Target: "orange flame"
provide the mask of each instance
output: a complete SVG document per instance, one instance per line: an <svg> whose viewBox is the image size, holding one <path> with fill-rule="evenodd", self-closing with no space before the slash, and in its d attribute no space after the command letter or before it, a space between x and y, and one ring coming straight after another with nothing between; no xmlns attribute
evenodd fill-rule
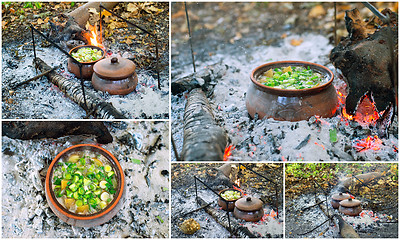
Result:
<svg viewBox="0 0 400 240"><path fill-rule="evenodd" d="M241 186L240 183L240 179L238 179L233 182L239 187Z"/></svg>
<svg viewBox="0 0 400 240"><path fill-rule="evenodd" d="M376 135L372 137L370 136L364 139L356 140L352 143L354 144L353 146L358 152L366 150L371 149L375 151L380 150L380 148L382 144L383 143L381 139L379 139Z"/></svg>
<svg viewBox="0 0 400 240"><path fill-rule="evenodd" d="M232 155L232 151L236 148L235 147L231 145L226 148L225 149L223 159L223 161L228 161L228 158Z"/></svg>
<svg viewBox="0 0 400 240"><path fill-rule="evenodd" d="M240 191L243 195L244 196L248 195L244 193L243 190L237 187L236 188L233 184L233 188L238 191Z"/></svg>
<svg viewBox="0 0 400 240"><path fill-rule="evenodd" d="M88 45L91 45L99 47L104 49L104 47L102 44L99 36L100 36L99 32L97 30L97 25L93 26L88 23L86 26L86 27L89 32L84 32L83 35L86 39L88 41Z"/></svg>

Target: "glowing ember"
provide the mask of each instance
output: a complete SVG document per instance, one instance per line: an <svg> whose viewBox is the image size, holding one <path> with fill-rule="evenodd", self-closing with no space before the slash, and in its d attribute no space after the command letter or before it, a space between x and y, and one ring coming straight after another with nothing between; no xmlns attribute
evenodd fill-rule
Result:
<svg viewBox="0 0 400 240"><path fill-rule="evenodd" d="M232 155L232 151L236 148L235 147L231 145L226 148L225 149L223 159L223 161L228 161L228 158Z"/></svg>
<svg viewBox="0 0 400 240"><path fill-rule="evenodd" d="M237 187L236 188L233 184L233 188L238 191L240 191L243 195L244 196L248 195L244 193L243 190Z"/></svg>
<svg viewBox="0 0 400 240"><path fill-rule="evenodd" d="M316 142L314 142L314 144L323 148L324 151L325 149L324 145L320 144Z"/></svg>
<svg viewBox="0 0 400 240"><path fill-rule="evenodd" d="M362 139L357 140L359 139L353 141L353 147L359 152L366 150L371 149L375 151L380 150L380 148L382 144L382 140L380 139L376 136L376 135L372 137L370 136L366 137L368 138Z"/></svg>
<svg viewBox="0 0 400 240"><path fill-rule="evenodd" d="M98 33L96 25L94 26L93 26L88 23L86 26L86 30L87 28L89 32L84 32L83 35L88 41L88 45L91 45L99 47L104 49L104 46L102 45L99 35L100 37L99 31Z"/></svg>

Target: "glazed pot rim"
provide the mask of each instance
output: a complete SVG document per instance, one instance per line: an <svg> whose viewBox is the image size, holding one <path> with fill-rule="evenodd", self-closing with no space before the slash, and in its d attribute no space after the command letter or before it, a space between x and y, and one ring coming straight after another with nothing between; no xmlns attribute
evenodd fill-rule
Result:
<svg viewBox="0 0 400 240"><path fill-rule="evenodd" d="M69 55L73 56L71 54L77 50L77 49L85 47L94 48L99 49L102 53L102 57L99 59L94 61L86 62L81 62L80 63L84 65L88 65L93 64L105 58L105 53L104 49L101 48L97 46L91 45L79 45L81 46L77 46L73 48L69 51ZM73 60L72 63L76 64ZM69 59L71 60L70 57ZM78 60L77 61L79 62Z"/></svg>
<svg viewBox="0 0 400 240"><path fill-rule="evenodd" d="M55 208L63 214L70 218L78 220L91 220L99 218L105 215L111 211L118 203L122 197L124 190L124 173L118 161L110 152L105 149L95 145L91 144L79 144L67 148L60 152L52 161L47 171L45 185L46 183L46 193ZM51 178L53 174L54 165L58 162L65 153L72 151L77 148L83 148L95 148L100 151L101 151L108 155L112 160L114 164L117 167L116 172L119 172L120 177L119 182L119 187L120 186L117 190L116 198L114 198L106 208L102 210L97 213L86 215L81 215L73 213L69 211L59 203L55 197L54 192L52 189L52 183ZM111 160L107 158L110 162Z"/></svg>
<svg viewBox="0 0 400 240"><path fill-rule="evenodd" d="M332 71L326 67L322 65L315 63L303 61L288 60L286 61L280 61L270 62L259 66L252 70L250 77L251 81L257 87L263 91L267 91L273 94L278 95L305 95L319 92L325 89L333 83L334 75ZM322 85L310 88L304 89L283 89L266 86L258 82L255 78L256 72L263 70L263 73L269 67L280 64L278 65L288 65L292 64L301 65L308 65L313 66L318 69L321 69L327 72L329 78L328 82Z"/></svg>
<svg viewBox="0 0 400 240"><path fill-rule="evenodd" d="M218 193L219 197L220 198L224 200L222 201L225 201L229 203L230 202L234 202L238 200L243 197L243 193L236 189L232 188L227 188L222 190ZM241 197L237 199L233 200L226 200L221 196L221 192L222 193L226 191L227 191L230 190L238 192L241 194Z"/></svg>

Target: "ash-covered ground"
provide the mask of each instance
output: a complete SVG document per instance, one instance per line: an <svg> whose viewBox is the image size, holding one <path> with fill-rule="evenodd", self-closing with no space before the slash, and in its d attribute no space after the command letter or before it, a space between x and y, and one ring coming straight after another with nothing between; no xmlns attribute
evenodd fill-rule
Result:
<svg viewBox="0 0 400 240"><path fill-rule="evenodd" d="M169 124L165 122L105 122L114 140L114 142L100 146L109 151L118 159L125 174L126 188L126 193L122 208L115 217L103 225L90 228L73 227L63 222L51 211L46 200L44 190L44 182L47 169L53 158L64 149L73 145L84 143L96 143L94 136L69 136L56 139L30 140L23 141L2 137L2 231L4 238L55 238L64 237L117 238L134 237L157 238L169 238ZM147 153L150 146L158 136L162 136L149 155Z"/></svg>
<svg viewBox="0 0 400 240"><path fill-rule="evenodd" d="M190 18L192 15L192 38L197 70L213 64L224 64L229 67L225 75L216 79L211 76L214 88L208 99L213 109L216 120L226 131L231 145L235 147L229 160L234 161L283 161L318 161L322 160L339 161L344 160L355 161L393 161L397 159L398 138L397 113L388 131L390 136L383 138L379 150L370 150L358 151L353 147L357 141L374 134L368 128L364 129L356 123L349 123L343 120L338 111L338 115L331 118L316 121L314 117L307 121L292 122L269 119L250 119L245 104L246 93L250 83L250 73L255 67L268 62L287 60L297 60L313 62L326 66L335 73L334 86L339 87L343 86L343 80L339 78L340 74L329 61L329 53L334 47L330 40L332 36L333 8L327 5L325 15L318 19L307 18L307 3L264 4L240 3L228 4L197 3L188 5ZM185 21L180 13L182 7L177 4L172 4L172 66L171 71L172 81L193 73L189 44L184 26ZM172 134L180 153L183 142L183 117L186 101L185 94L172 95ZM330 142L329 129L337 129L337 142ZM296 147L308 138L307 144L297 150ZM364 14L373 15L360 6L358 6Z"/></svg>
<svg viewBox="0 0 400 240"><path fill-rule="evenodd" d="M213 168L218 168L223 164L172 164L171 169L172 178L171 187L171 237L176 238L227 238L232 237L231 233L221 225L209 214L203 209L189 214L185 214L201 207L196 201L195 186L193 175L197 177L203 181L217 192L228 187L218 176L215 178ZM282 166L266 167L264 172L257 172L263 175L275 180L279 189L278 199L278 217L275 215L276 211L274 186L266 180L259 177L253 173L244 171L243 175L237 175L237 165L231 164L233 167L230 177L236 176L240 176L242 184L240 188L245 194L261 199L263 202L264 217L258 222L247 222L240 219L236 219L231 211L229 214L232 225L240 225L248 229L251 233L260 238L283 238L283 205L281 192L282 188ZM210 207L218 211L225 217L227 212L221 208L217 202L218 196L197 181L198 191L198 196L207 203L210 203ZM181 231L179 227L181 223L191 217L200 224L200 230L191 235L185 234ZM261 168L255 167L252 164L253 170Z"/></svg>

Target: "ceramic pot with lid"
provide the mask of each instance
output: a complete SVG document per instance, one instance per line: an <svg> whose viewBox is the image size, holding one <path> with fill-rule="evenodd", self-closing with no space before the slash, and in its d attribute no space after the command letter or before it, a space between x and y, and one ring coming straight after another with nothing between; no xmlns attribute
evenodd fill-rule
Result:
<svg viewBox="0 0 400 240"><path fill-rule="evenodd" d="M92 84L95 89L114 95L125 95L130 93L135 90L138 82L138 78L135 72L136 67L134 63L128 59L120 57L113 57L104 59L96 63L93 68L94 72L92 79Z"/></svg>
<svg viewBox="0 0 400 240"><path fill-rule="evenodd" d="M349 198L349 199L341 201L340 204L339 211L344 214L347 215L354 216L358 216L359 214L362 210L361 205L361 201L354 199Z"/></svg>
<svg viewBox="0 0 400 240"><path fill-rule="evenodd" d="M263 207L263 203L260 199L252 197L245 197L236 201L234 211L234 216L239 219L242 219L249 222L254 222L258 221L263 217L264 213Z"/></svg>
<svg viewBox="0 0 400 240"><path fill-rule="evenodd" d="M257 113L259 119L266 117L281 121L295 121L306 120L315 115L325 118L332 117L336 112L338 105L338 99L336 90L332 83L334 78L333 73L326 67L315 63L300 61L281 61L268 63L257 67L252 71L250 78L250 86L246 95L246 107L250 116L253 118ZM306 89L282 89L266 86L257 81L259 76L270 69L289 66L295 66L310 67L310 69L323 75L327 79L327 83L314 87Z"/></svg>
<svg viewBox="0 0 400 240"><path fill-rule="evenodd" d="M226 191L232 191L239 192L240 194L240 198L238 199L242 198L243 196L243 194L239 191L235 189L231 188L226 188L228 189L221 190L219 193L218 204L223 210L227 210L227 206L228 207L228 211L232 212L234 210L235 204L235 202L239 199L232 200L226 200L224 201L220 195Z"/></svg>
<svg viewBox="0 0 400 240"><path fill-rule="evenodd" d="M340 205L339 203L344 200L349 199L351 198L349 194L344 193L340 192L341 193L335 194L333 195L331 200L331 204L334 209L338 209Z"/></svg>
<svg viewBox="0 0 400 240"><path fill-rule="evenodd" d="M99 61L105 57L105 51L99 47L90 45L82 45L71 49L69 53L70 55L75 52L79 50L81 48L91 48L99 50L102 52L102 57L99 59L95 61L87 62L82 62L82 78L85 79L89 80L92 78L93 72L93 66ZM67 68L69 72L73 73L77 78L80 78L80 74L79 65L76 63L70 58L68 58Z"/></svg>

